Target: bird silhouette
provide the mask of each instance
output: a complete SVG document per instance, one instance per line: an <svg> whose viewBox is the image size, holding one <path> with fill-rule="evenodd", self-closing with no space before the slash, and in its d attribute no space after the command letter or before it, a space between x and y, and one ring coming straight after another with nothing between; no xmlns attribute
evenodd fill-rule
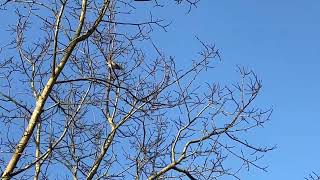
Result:
<svg viewBox="0 0 320 180"><path fill-rule="evenodd" d="M121 65L117 64L114 60L110 59L108 61L107 59L107 64L109 68L113 69L122 70L123 68Z"/></svg>

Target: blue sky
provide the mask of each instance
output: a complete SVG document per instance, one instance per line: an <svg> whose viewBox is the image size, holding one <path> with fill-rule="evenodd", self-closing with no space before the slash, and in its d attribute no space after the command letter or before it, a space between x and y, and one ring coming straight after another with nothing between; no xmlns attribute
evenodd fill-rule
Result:
<svg viewBox="0 0 320 180"><path fill-rule="evenodd" d="M313 171L320 173L319 163L320 155L320 146L318 142L320 137L320 111L319 107L320 93L320 85L319 81L320 73L320 45L320 1L312 0L276 0L260 1L252 0L236 1L226 0L222 1L212 0L201 0L197 8L193 9L190 14L186 14L186 9L180 9L176 7L164 12L158 12L162 16L173 21L167 33L154 33L158 36L154 40L170 55L174 55L180 63L190 62L190 60L199 49L199 45L194 37L197 36L202 40L213 43L220 49L222 56L222 62L216 64L215 70L205 75L201 80L208 82L216 81L227 82L232 82L238 77L235 71L237 64L253 69L263 81L263 90L257 102L257 106L272 107L274 111L271 122L263 129L258 130L248 138L257 144L277 145L277 150L267 154L262 162L270 165L267 173L256 170L243 174L244 179L289 179L294 180L302 179Z"/></svg>
<svg viewBox="0 0 320 180"><path fill-rule="evenodd" d="M267 173L253 169L248 173L243 173L244 179L257 179L261 180L280 179L301 180L313 171L320 173L319 161L320 157L320 146L318 142L320 137L320 109L318 103L320 99L320 84L319 80L320 74L320 0L270 0L266 1L248 0L237 1L225 0L221 1L215 0L201 0L197 8L193 8L190 14L186 14L186 9L173 6L164 11L160 8L156 12L159 16L172 21L167 33L161 32L155 32L154 41L169 55L175 56L181 65L193 58L200 47L194 36L198 36L203 41L215 44L220 50L223 61L216 64L216 68L200 80L204 82L233 82L237 80L236 65L241 65L253 69L263 81L263 89L256 106L270 107L274 109L272 120L266 126L248 137L252 142L262 145L277 145L277 149L267 154L261 163L269 165ZM0 39L4 40L3 25L11 20L6 17L0 25Z"/></svg>

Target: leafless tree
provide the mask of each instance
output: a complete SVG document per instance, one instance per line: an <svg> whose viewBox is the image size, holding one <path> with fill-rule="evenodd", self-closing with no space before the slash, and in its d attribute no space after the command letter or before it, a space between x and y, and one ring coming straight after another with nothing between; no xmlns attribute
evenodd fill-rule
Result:
<svg viewBox="0 0 320 180"><path fill-rule="evenodd" d="M320 177L317 173L313 172L312 173L307 176L309 177L305 177L305 180L320 180Z"/></svg>
<svg viewBox="0 0 320 180"><path fill-rule="evenodd" d="M166 30L168 22L151 16L139 21L135 15L137 2L130 0L106 0L102 1L84 0L80 1L72 0L46 1L30 0L6 0L1 3L1 11L13 11L17 20L9 29L13 38L6 46L2 47L0 65L0 104L1 150L0 163L2 179L49 179L53 178L68 179L212 179L227 176L238 178L240 170L253 167L266 170L258 161L265 153L273 148L253 146L246 139L246 133L263 126L270 118L271 109L260 109L253 104L261 89L261 82L252 70L239 67L240 82L225 86L215 82L205 82L197 77L204 71L212 71L212 66L219 57L218 49L198 39L199 44L202 48L198 54L198 59L189 62L189 68L180 69L174 57L165 55L152 39L151 32L157 28ZM189 6L188 12L197 5L197 0L179 0L175 3ZM147 2L149 8L167 8L158 0Z"/></svg>

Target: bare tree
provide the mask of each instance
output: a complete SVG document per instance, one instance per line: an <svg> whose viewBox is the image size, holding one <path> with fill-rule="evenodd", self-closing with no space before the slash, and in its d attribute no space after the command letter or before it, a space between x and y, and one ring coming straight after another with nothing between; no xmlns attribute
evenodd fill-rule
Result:
<svg viewBox="0 0 320 180"><path fill-rule="evenodd" d="M313 172L309 174L308 177L303 178L306 180L320 180L320 177L317 173Z"/></svg>
<svg viewBox="0 0 320 180"><path fill-rule="evenodd" d="M227 175L238 179L240 170L252 167L267 170L257 161L272 148L252 146L245 138L246 133L259 127L269 120L271 109L265 110L255 107L253 103L262 88L261 82L252 70L239 67L240 82L224 86L214 82L204 82L197 77L203 72L211 70L212 64L220 58L216 47L198 40L202 49L198 54L198 59L192 61L188 69L179 69L174 57L165 55L152 39L151 34L155 28L166 30L168 22L151 16L140 21L135 17L136 5L135 1L106 0L102 1L74 0L46 1L8 0L1 3L2 12L14 9L17 20L9 29L14 39L2 49L0 65L0 96L1 156L0 163L2 179L48 179L54 177L60 179L179 179L216 179ZM189 5L188 11L197 4L197 0L179 0L175 3ZM150 1L152 8L166 8L158 0ZM153 50L146 50L146 46L152 47Z"/></svg>

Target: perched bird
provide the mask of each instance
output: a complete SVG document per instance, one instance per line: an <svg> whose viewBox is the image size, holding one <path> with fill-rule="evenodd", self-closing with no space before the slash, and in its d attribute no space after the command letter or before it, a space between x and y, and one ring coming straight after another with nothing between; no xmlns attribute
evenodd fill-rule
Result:
<svg viewBox="0 0 320 180"><path fill-rule="evenodd" d="M114 69L122 70L124 68L122 66L118 64L114 61L112 59L108 59L110 60L107 60L107 64L109 68Z"/></svg>

